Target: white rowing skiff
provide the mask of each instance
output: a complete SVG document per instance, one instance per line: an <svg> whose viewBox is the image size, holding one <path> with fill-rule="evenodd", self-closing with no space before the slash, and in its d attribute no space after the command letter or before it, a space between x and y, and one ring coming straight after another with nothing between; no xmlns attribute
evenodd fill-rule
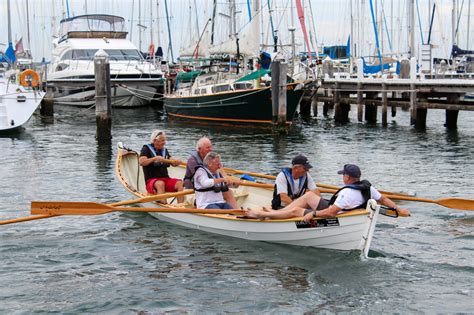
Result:
<svg viewBox="0 0 474 315"><path fill-rule="evenodd" d="M182 226L217 234L255 241L262 241L302 246L340 250L358 250L367 256L374 231L379 211L379 207L374 200L370 200L367 209L353 210L329 219L317 219L310 223L302 221L301 218L296 218L280 220L257 220L226 214L199 214L177 213L162 213L154 212L149 214L158 219ZM138 198L147 196L144 177L142 170L138 163L139 156L137 152L125 149L119 144L116 161L115 170L117 178L128 191ZM233 190L239 206L243 208L259 208L270 205L273 192L272 190L258 187L241 186ZM146 206L165 207L185 207L194 208L194 195L187 195L185 204L177 204L174 199L167 199L168 205L157 203L150 203ZM184 167L169 167L170 177L183 178L185 171Z"/></svg>

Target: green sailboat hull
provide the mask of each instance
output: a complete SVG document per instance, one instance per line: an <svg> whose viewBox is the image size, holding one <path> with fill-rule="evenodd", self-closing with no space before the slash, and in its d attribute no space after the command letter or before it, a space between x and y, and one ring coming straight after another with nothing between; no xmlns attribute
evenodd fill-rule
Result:
<svg viewBox="0 0 474 315"><path fill-rule="evenodd" d="M257 89L227 92L215 94L186 96L168 96L164 98L164 107L169 117L183 118L208 121L246 123L272 123L272 106L271 89L268 87ZM287 121L290 122L293 120L297 107L303 95L303 89L295 90L297 83L292 83L287 85Z"/></svg>

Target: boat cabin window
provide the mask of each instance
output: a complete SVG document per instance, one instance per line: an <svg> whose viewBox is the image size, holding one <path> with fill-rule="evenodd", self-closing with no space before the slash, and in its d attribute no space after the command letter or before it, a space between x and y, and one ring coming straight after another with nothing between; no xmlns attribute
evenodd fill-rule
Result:
<svg viewBox="0 0 474 315"><path fill-rule="evenodd" d="M212 88L213 93L217 93L222 92L230 91L231 89L230 85L218 85L220 86L216 86Z"/></svg>
<svg viewBox="0 0 474 315"><path fill-rule="evenodd" d="M106 49L105 52L109 55L109 59L114 61L135 60L142 60L142 57L138 50L130 49ZM93 60L94 56L98 49L74 49L68 51L62 56L61 60Z"/></svg>
<svg viewBox="0 0 474 315"><path fill-rule="evenodd" d="M202 88L204 89L201 89L201 94L207 94L207 92L206 88Z"/></svg>
<svg viewBox="0 0 474 315"><path fill-rule="evenodd" d="M200 90L199 89L195 89L194 92L195 95L199 95L200 94Z"/></svg>
<svg viewBox="0 0 474 315"><path fill-rule="evenodd" d="M253 84L251 83L236 83L234 84L234 88L235 90L239 90L252 89L253 88Z"/></svg>

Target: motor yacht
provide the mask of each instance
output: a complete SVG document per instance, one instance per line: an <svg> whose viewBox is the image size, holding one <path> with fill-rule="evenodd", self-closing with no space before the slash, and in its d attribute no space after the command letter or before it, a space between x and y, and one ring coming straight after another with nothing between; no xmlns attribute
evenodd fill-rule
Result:
<svg viewBox="0 0 474 315"><path fill-rule="evenodd" d="M99 15L83 15L65 19L60 22L59 36L53 42L52 60L48 72L47 78L48 84L54 85L54 92L55 104L83 106L93 106L95 102L94 71L94 55L100 50L105 51L108 55L110 67L112 107L134 107L148 105L153 99L158 98L163 86L163 72L152 63L145 60L137 47L127 39L127 33L125 27L125 21L122 17L101 14Z"/></svg>

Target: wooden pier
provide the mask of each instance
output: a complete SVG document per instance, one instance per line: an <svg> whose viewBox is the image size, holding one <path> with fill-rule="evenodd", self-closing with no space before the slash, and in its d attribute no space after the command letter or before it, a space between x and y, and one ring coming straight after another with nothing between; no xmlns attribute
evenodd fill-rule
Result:
<svg viewBox="0 0 474 315"><path fill-rule="evenodd" d="M464 100L466 93L474 93L474 75L465 79L458 79L418 78L415 73L410 73L410 78L403 79L377 78L365 78L359 73L357 77L340 77L327 75L321 80L318 92L313 95L313 101L324 104L323 111L326 116L329 107L334 107L334 117L337 122L344 123L349 121L348 114L352 104L357 105L357 116L359 121L376 122L378 106L382 108L382 124L387 125L388 107L391 107L391 116L395 117L397 108L401 107L410 110L412 124L418 129L426 128L427 109L441 109L446 111L446 121L445 126L449 129L456 129L459 111L474 111L474 100ZM302 113L308 113L308 107L301 109Z"/></svg>

